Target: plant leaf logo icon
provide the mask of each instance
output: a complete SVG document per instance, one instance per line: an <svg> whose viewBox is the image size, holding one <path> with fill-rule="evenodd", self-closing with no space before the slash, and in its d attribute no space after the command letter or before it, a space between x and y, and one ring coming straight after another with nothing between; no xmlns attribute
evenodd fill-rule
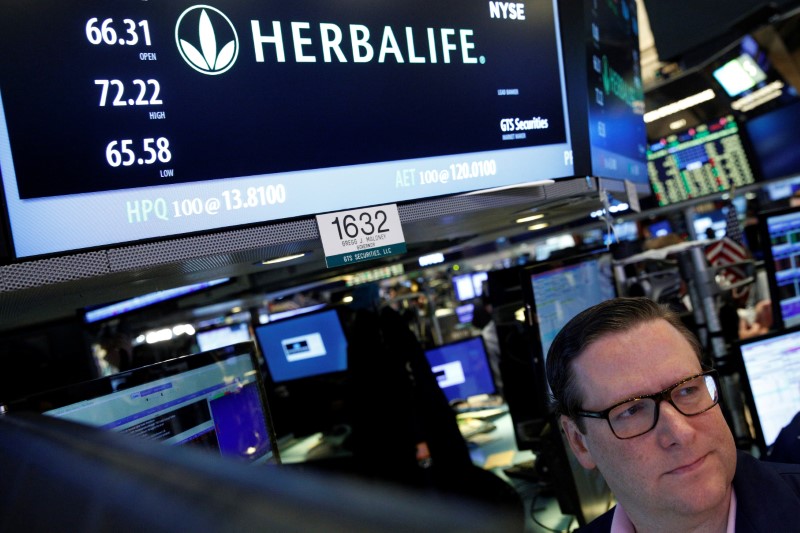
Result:
<svg viewBox="0 0 800 533"><path fill-rule="evenodd" d="M228 17L216 8L206 5L196 5L185 10L180 16L176 24L175 34L176 44L181 55L188 65L197 71L207 75L216 75L224 73L232 67L238 57L239 45L238 36L232 23Z"/></svg>

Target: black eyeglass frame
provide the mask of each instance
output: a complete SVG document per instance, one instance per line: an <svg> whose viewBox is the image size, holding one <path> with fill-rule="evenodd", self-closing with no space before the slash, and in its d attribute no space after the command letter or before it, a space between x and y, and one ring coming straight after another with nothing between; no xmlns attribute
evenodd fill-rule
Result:
<svg viewBox="0 0 800 533"><path fill-rule="evenodd" d="M610 407L601 411L576 411L575 416L580 417L602 419L606 420L614 436L621 440L625 440L638 437L647 433L656 427L659 419L661 402L666 401L681 414L688 417L699 415L711 409L715 406L719 404L720 394L720 386L718 372L714 369L709 369L695 375L688 377L657 393L629 398L616 403ZM620 437L614 430L609 417L610 412L621 405L632 401L650 399L655 400L655 408L653 420L651 427L639 434L627 437ZM678 387L690 381L703 376L711 376L714 382L716 389L716 397L714 403L708 407L696 413L688 414L684 413L673 401L671 395L672 391Z"/></svg>

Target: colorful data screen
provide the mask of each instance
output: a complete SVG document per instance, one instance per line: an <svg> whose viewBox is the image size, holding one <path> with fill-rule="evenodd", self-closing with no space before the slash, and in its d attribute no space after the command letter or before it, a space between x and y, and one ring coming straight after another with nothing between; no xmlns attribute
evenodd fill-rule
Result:
<svg viewBox="0 0 800 533"><path fill-rule="evenodd" d="M650 145L648 152L648 172L652 189L660 207L679 202L730 190L734 187L739 187L755 183L756 178L746 152L738 124L731 115L710 123L698 126L683 133L672 135Z"/></svg>

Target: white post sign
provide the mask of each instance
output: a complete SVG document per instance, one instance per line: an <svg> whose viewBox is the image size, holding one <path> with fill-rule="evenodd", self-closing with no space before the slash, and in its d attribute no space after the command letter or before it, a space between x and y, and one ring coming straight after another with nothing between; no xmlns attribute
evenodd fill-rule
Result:
<svg viewBox="0 0 800 533"><path fill-rule="evenodd" d="M386 205L317 215L316 218L328 268L406 253L406 245L396 204Z"/></svg>

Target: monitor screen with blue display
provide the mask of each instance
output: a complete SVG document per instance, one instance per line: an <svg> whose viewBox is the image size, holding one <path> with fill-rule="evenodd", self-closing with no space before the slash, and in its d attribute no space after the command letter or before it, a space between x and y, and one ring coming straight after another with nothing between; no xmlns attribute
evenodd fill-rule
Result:
<svg viewBox="0 0 800 533"><path fill-rule="evenodd" d="M467 399L473 396L496 393L496 388L482 336L473 338L457 341L426 350L425 354L439 385L450 402Z"/></svg>
<svg viewBox="0 0 800 533"><path fill-rule="evenodd" d="M185 445L208 450L255 464L278 460L277 449L254 343L248 342L182 357L50 391L19 400L6 406L9 411L32 411L172 445Z"/></svg>
<svg viewBox="0 0 800 533"><path fill-rule="evenodd" d="M56 0L0 1L0 50L13 52L0 54L0 166L15 257L27 257L212 230L358 207L432 197L574 175L556 0L518 3L447 0L378 0L367 2L220 0L211 5L133 0L66 2Z"/></svg>
<svg viewBox="0 0 800 533"><path fill-rule="evenodd" d="M746 125L747 130L764 179L769 180L795 176L800 175L800 150L798 144L797 128L800 123L800 100L749 120Z"/></svg>
<svg viewBox="0 0 800 533"><path fill-rule="evenodd" d="M320 312L310 313L279 321L273 322L256 327L255 334L268 368L272 381L276 383L343 371L347 370L347 341L336 310L330 309Z"/></svg>

